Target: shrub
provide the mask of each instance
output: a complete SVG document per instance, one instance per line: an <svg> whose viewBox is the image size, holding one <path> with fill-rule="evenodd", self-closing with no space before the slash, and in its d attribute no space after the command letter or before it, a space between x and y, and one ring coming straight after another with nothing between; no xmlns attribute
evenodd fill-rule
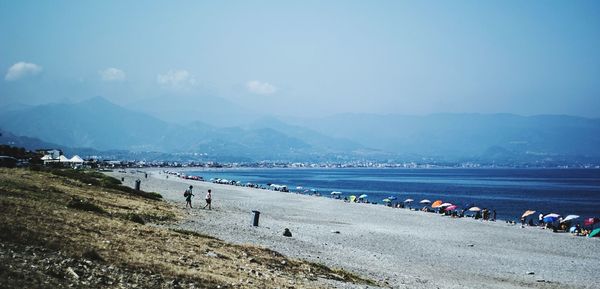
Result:
<svg viewBox="0 0 600 289"><path fill-rule="evenodd" d="M106 211L97 205L94 204L88 201L75 198L72 198L67 205L67 207L79 210L86 211L95 212L100 213L105 215Z"/></svg>
<svg viewBox="0 0 600 289"><path fill-rule="evenodd" d="M133 213L130 213L126 215L126 219L130 221L144 225L145 225L146 221L141 215Z"/></svg>

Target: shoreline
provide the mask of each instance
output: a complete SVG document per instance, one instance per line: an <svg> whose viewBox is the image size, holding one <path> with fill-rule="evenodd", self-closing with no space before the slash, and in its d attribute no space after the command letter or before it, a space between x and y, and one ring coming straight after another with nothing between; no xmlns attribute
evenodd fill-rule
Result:
<svg viewBox="0 0 600 289"><path fill-rule="evenodd" d="M266 186L267 181L282 185L286 185L291 193L310 195L309 189L314 189L326 198L330 197L329 191L344 191L343 197L365 194L369 195L365 200L378 205L387 205L382 200L393 196L392 205L408 205L402 201L409 198L416 200L409 205L419 210L425 206L418 203L420 199L441 200L458 205L457 213L467 204L490 209L490 220L492 211L496 209L498 213L497 221L520 223L520 217L525 211L532 210L537 211L533 221L537 224L537 213L557 213L564 216L577 214L581 217L572 222L572 226L579 224L583 226L583 219L591 217L598 217L596 207L590 204L597 202L600 191L590 182L598 179L587 174L573 173L567 176L583 178L581 183L567 184L568 177L558 178L554 181L538 181L530 177L545 179L556 177L556 171L547 174L539 173L540 169L531 169L532 173L502 173L500 169L490 173L474 173L486 170L472 169L459 170L467 174L463 182L455 183L453 170L440 169L442 176L448 173L447 177L437 177L438 173L429 173L425 170L415 169L415 173L402 173L403 169L397 169L347 168L352 173L344 173L345 168L338 169L284 168L230 168L198 170L187 168L188 169L166 171L194 176L205 177L204 181L209 181L214 177L243 182L240 186L244 186L248 181L268 190L273 189ZM346 175L374 177L377 182L366 182L347 186L342 183ZM321 182L315 182L311 179L322 174L334 179L341 176L337 182L325 184ZM392 177L378 178L377 170L387 175L386 170L395 170ZM571 200L562 199L563 189L576 194ZM544 204L540 194L550 193L551 200ZM300 176L295 182L288 179L297 169ZM395 182L397 180L414 178L416 180ZM386 183L394 182L395 190ZM302 185L302 190L294 189L298 185ZM514 192L525 191L526 193L519 195ZM538 189L545 186L551 186L547 189ZM327 176L329 170L336 171ZM387 187L380 188L379 182ZM469 216L475 213L465 211ZM287 180L282 183L278 179ZM488 185L488 180L493 183Z"/></svg>
<svg viewBox="0 0 600 289"><path fill-rule="evenodd" d="M142 189L158 192L187 213L188 218L180 224L182 228L208 234L236 244L251 244L263 246L289 256L347 270L377 280L394 288L520 288L524 287L547 288L591 288L595 281L594 276L600 268L600 242L594 239L573 237L568 234L552 234L536 227L524 228L499 222L481 222L469 218L451 219L428 213L406 210L392 210L385 206L346 203L326 198L317 198L310 196L180 179L175 177L167 179L156 170L149 170L148 180L142 177ZM194 185L194 209L186 209L182 193L189 184ZM198 209L203 202L204 192L209 188L213 190L213 211ZM259 227L251 227L251 210L261 211ZM282 237L283 228L290 228L293 238ZM131 174L111 173L118 178ZM564 266L574 266L577 270L565 270Z"/></svg>

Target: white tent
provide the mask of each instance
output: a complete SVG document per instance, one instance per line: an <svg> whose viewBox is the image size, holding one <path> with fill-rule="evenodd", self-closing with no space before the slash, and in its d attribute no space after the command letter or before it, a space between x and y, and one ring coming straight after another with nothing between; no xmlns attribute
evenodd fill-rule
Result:
<svg viewBox="0 0 600 289"><path fill-rule="evenodd" d="M58 161L51 156L53 155L47 154L45 155L40 159L44 162L42 163L46 164L51 163L56 161Z"/></svg>
<svg viewBox="0 0 600 289"><path fill-rule="evenodd" d="M70 160L63 155L62 154L59 158L59 162L70 162Z"/></svg>
<svg viewBox="0 0 600 289"><path fill-rule="evenodd" d="M46 161L54 160L53 159L51 155L44 155L41 159L41 160Z"/></svg>
<svg viewBox="0 0 600 289"><path fill-rule="evenodd" d="M76 155L72 157L69 161L76 164L81 164L85 161L82 158L77 155Z"/></svg>

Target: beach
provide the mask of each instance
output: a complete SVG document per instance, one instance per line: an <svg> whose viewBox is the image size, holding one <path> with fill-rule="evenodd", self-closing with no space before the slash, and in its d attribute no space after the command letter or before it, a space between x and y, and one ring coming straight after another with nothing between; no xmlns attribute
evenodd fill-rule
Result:
<svg viewBox="0 0 600 289"><path fill-rule="evenodd" d="M535 227L522 227L501 222L485 222L468 218L455 219L435 214L368 204L346 203L326 197L319 197L179 179L171 174L168 179L156 170L149 170L147 179L139 172L135 174L112 172L108 174L119 179L125 178L124 184L134 186L134 179L141 179L141 190L157 192L186 212L188 217L178 225L183 228L214 236L231 243L260 245L279 252L289 257L304 259L347 270L378 281L383 287L404 288L597 288L596 275L600 268L600 238L575 237L566 233L555 233ZM186 209L183 192L190 185L194 186L193 209ZM207 189L213 191L213 210L202 209ZM252 227L252 210L260 211L260 223L258 227ZM291 238L281 235L286 227L293 233Z"/></svg>

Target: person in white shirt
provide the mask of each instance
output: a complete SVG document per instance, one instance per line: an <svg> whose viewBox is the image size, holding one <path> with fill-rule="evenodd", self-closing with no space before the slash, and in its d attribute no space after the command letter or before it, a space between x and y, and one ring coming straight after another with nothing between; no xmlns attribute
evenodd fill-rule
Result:
<svg viewBox="0 0 600 289"><path fill-rule="evenodd" d="M208 205L208 209L211 210L211 208L212 194L210 188L207 193L206 198L205 197L206 205L202 208L205 209Z"/></svg>

